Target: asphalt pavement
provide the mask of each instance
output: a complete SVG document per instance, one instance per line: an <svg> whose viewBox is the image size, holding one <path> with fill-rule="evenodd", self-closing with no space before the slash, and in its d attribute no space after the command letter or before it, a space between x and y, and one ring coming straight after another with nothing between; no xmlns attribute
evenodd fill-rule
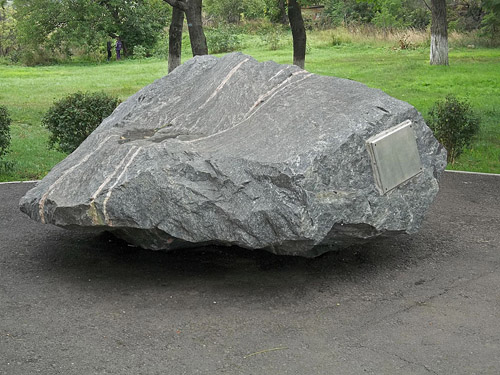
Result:
<svg viewBox="0 0 500 375"><path fill-rule="evenodd" d="M277 256L261 251L251 251L235 248L206 248L166 253L134 248L108 235L66 230L34 222L18 210L18 200L33 184L0 184L0 374L238 374L500 374L500 176L446 172L441 182L441 189L419 233L394 239L385 239L311 259Z"/></svg>

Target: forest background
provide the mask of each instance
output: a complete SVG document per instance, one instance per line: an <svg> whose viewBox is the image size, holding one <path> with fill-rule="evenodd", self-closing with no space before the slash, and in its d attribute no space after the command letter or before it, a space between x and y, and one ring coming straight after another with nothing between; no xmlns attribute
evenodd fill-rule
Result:
<svg viewBox="0 0 500 375"><path fill-rule="evenodd" d="M124 99L143 86L165 74L168 51L168 28L172 14L172 7L162 0L56 0L0 0L0 104L7 106L13 117L11 153L6 157L14 167L9 171L0 171L0 180L38 179L66 155L47 148L47 130L41 126L41 118L54 100L73 92L102 90ZM425 116L433 103L450 93L468 99L481 117L481 131L473 144L450 169L500 173L500 73L500 0L453 0L447 2L450 60L450 67L428 67L431 13L425 0L326 0L321 1L302 1L302 11L308 35L306 69L315 73L350 78L381 89L416 106ZM291 63L291 35L287 20L285 0L203 0L203 22L209 53L218 54L241 50L261 60L274 60L281 63ZM107 63L107 41L115 43L117 37L124 41L126 61ZM183 35L183 62L189 57L189 36L186 25Z"/></svg>
<svg viewBox="0 0 500 375"><path fill-rule="evenodd" d="M125 55L140 57L165 57L168 47L168 28L172 14L172 7L162 0L0 0L0 58L4 61L19 62L26 65L48 64L70 60L103 61L106 57L106 42L119 36L125 43ZM325 0L321 1L301 0L306 29L313 30L344 27L350 30L363 28L367 35L375 29L388 34L395 30L424 31L430 28L431 14L427 0ZM211 54L239 48L240 35L249 34L269 35L270 43L287 29L286 0L203 0L203 22ZM491 47L500 47L500 0L452 0L447 2L448 31L463 34L462 44ZM425 39L412 47L429 42Z"/></svg>

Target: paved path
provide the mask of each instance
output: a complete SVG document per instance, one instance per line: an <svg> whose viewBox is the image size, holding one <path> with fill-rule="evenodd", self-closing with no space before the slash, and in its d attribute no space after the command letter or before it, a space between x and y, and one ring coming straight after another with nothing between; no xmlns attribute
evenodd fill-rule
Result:
<svg viewBox="0 0 500 375"><path fill-rule="evenodd" d="M500 177L447 173L442 181L442 188L419 234L386 240L309 260L234 249L220 249L167 253L147 251L129 247L109 237L67 231L33 222L18 211L17 201L32 184L0 185L0 374L258 374L500 374Z"/></svg>

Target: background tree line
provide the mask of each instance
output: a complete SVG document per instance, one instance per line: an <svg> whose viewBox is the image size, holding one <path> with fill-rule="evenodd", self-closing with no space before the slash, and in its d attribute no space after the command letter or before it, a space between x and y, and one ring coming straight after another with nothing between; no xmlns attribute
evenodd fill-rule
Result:
<svg viewBox="0 0 500 375"><path fill-rule="evenodd" d="M301 22L297 17L302 15L292 11L313 5L320 5L324 7L321 18L317 20L304 17L304 29L341 26L370 26L384 29L405 28L425 29L430 27L432 0L426 0L202 0L100 0L0 0L0 56L7 56L13 60L32 65L75 56L85 56L90 59L99 59L105 55L106 42L119 36L124 42L126 55L150 55L162 45L164 51L179 48L182 41L182 29L187 27L183 20L186 14L189 35L194 55L208 53L203 28L213 35L220 25L239 25L251 23L259 29L259 23L267 27L268 23L289 25L289 21ZM500 37L500 0L451 0L446 3L448 27L453 30L467 32L476 31L495 43ZM171 34L177 32L177 45L167 46L166 37L169 25ZM220 38L230 38L226 32ZM301 43L305 47L305 36Z"/></svg>
<svg viewBox="0 0 500 375"><path fill-rule="evenodd" d="M68 58L74 55L83 55L91 57L95 55L101 55L106 46L106 42L119 36L125 43L126 54L133 55L135 47L140 46L150 50L155 45L162 30L169 21L170 11L162 0L15 0L9 3L5 2L4 10L8 9L15 24L14 36L16 41L15 51L10 51L15 59L32 65L47 62L59 58Z"/></svg>

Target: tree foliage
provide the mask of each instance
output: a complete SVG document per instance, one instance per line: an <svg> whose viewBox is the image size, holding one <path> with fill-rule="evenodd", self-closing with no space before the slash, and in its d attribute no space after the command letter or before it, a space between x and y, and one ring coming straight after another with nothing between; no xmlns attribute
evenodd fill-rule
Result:
<svg viewBox="0 0 500 375"><path fill-rule="evenodd" d="M266 13L267 5L266 0L204 0L204 10L208 17L214 18L229 23L234 23L239 22L242 18L247 19L263 18Z"/></svg>
<svg viewBox="0 0 500 375"><path fill-rule="evenodd" d="M372 24L379 27L386 28L398 28L411 27L420 29L424 29L430 24L430 13L421 0L326 0L326 11L335 25L366 24Z"/></svg>
<svg viewBox="0 0 500 375"><path fill-rule="evenodd" d="M345 0L341 1L333 0L327 0L326 5L326 11L335 26L354 24L363 24L370 23L375 14L374 7L374 3L364 1L362 2L355 0Z"/></svg>
<svg viewBox="0 0 500 375"><path fill-rule="evenodd" d="M67 57L79 52L86 54L100 54L104 51L106 41L119 35L130 52L136 44L149 49L153 47L162 28L166 25L170 12L169 8L162 0L81 0L77 1L69 0L14 0L20 42L26 51L37 54L48 53L52 55L55 53Z"/></svg>
<svg viewBox="0 0 500 375"><path fill-rule="evenodd" d="M0 2L0 56L5 56L12 52L16 48L17 44L16 39L16 22L14 16L14 8L4 0Z"/></svg>
<svg viewBox="0 0 500 375"><path fill-rule="evenodd" d="M482 20L482 24L481 24L483 32L487 35L492 39L500 37L500 0L483 0L483 7L485 11L485 15Z"/></svg>
<svg viewBox="0 0 500 375"><path fill-rule="evenodd" d="M448 5L448 22L450 30L465 31L471 31L479 29L484 15L483 3L482 0L456 0L449 4Z"/></svg>

